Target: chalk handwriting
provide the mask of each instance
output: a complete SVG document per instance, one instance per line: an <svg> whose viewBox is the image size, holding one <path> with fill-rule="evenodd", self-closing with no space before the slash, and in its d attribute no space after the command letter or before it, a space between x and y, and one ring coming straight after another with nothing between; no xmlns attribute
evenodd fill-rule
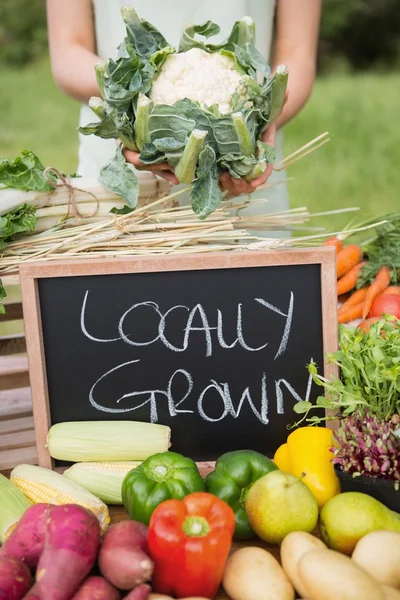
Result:
<svg viewBox="0 0 400 600"><path fill-rule="evenodd" d="M99 338L88 331L86 321L89 290L86 290L81 308L80 323L82 333L92 341L102 343L111 343L121 341L134 347L150 346L160 341L168 349L174 352L185 352L189 347L190 340L193 332L202 332L204 336L205 348L205 357L212 357L214 344L218 343L221 348L228 350L238 345L248 352L260 352L268 346L268 340L259 346L253 347L246 341L243 328L245 317L243 313L243 307L242 303L237 303L237 313L235 338L228 343L224 331L224 320L221 308L216 310L217 320L216 325L211 324L204 307L200 304L196 304L193 308L183 305L172 306L163 313L158 304L153 301L144 301L133 305L126 310L119 320L117 328L119 336L112 338ZM132 316L139 310L151 310L158 320L158 325L151 338L143 341L136 340L131 330L128 335L125 330L127 326L126 321L128 316ZM284 312L262 298L254 298L255 302L267 310L285 319L283 326L283 330L278 349L275 355L274 360L283 355L287 349L292 325L295 301L293 292L290 292L289 308ZM187 315L186 324L182 332L182 341L180 346L168 339L166 331L167 325L177 311L184 311ZM257 316L261 328L264 318ZM144 319L141 313L139 318Z"/></svg>

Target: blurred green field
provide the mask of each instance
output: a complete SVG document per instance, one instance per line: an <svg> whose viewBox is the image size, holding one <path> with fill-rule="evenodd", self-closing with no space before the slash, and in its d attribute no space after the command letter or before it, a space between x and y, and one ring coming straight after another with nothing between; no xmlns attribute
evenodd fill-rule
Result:
<svg viewBox="0 0 400 600"><path fill-rule="evenodd" d="M286 127L285 150L287 155L324 131L330 131L331 142L315 153L300 161L289 170L289 176L295 179L289 183L291 206L307 206L311 213L359 205L364 216L373 216L399 207L400 173L400 120L398 116L400 91L400 74L370 74L364 75L336 74L319 79L311 99L300 115ZM14 157L23 149L33 149L45 163L70 172L76 170L78 104L61 93L54 84L47 61L43 61L25 70L0 70L0 156ZM344 216L320 219L315 223L332 229L346 224L352 216Z"/></svg>

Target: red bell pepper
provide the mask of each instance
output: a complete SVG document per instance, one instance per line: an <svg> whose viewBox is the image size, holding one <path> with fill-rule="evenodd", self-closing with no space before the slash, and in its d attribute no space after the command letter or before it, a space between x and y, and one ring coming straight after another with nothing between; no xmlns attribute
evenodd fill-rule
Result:
<svg viewBox="0 0 400 600"><path fill-rule="evenodd" d="M188 494L183 500L167 500L160 504L152 514L149 525L148 544L151 557L154 562L154 571L152 579L152 587L155 592L175 596L179 598L198 596L213 598L216 594L221 583L226 562L230 549L235 528L235 516L230 506L212 494L201 492Z"/></svg>

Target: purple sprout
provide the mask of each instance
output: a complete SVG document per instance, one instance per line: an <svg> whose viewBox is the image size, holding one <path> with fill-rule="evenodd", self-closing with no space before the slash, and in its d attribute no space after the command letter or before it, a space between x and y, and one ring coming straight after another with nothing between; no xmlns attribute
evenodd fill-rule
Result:
<svg viewBox="0 0 400 600"><path fill-rule="evenodd" d="M395 414L390 421L382 421L378 417L367 413L363 415L356 414L342 419L340 428L334 432L334 437L337 447L330 448L334 457L331 462L339 465L344 472L389 480L400 480L400 441L397 436L398 435L400 416Z"/></svg>

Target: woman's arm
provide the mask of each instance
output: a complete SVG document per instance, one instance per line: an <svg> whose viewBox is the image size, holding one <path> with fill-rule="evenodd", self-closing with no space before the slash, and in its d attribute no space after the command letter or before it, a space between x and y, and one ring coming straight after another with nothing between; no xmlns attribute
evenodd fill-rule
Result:
<svg viewBox="0 0 400 600"><path fill-rule="evenodd" d="M286 64L289 70L288 89L288 96L287 101L277 122L277 127L281 127L296 115L306 103L312 91L316 73L317 49L322 0L278 0L275 41L273 60L273 70L280 64Z"/></svg>
<svg viewBox="0 0 400 600"><path fill-rule="evenodd" d="M264 133L264 142L274 146L275 142L276 129L281 127L296 115L305 104L311 93L315 78L316 70L317 49L321 8L321 0L278 0L272 71L280 64L285 64L289 70L287 97L283 110L275 123ZM245 181L233 178L227 173L223 173L221 180L224 188L232 195L251 193L258 187L266 182L272 173L273 167L269 165L263 175L249 184Z"/></svg>
<svg viewBox="0 0 400 600"><path fill-rule="evenodd" d="M52 71L54 78L63 92L86 104L91 96L100 95L95 75L95 65L99 59L95 53L95 41L91 0L47 0L47 10L49 45Z"/></svg>

